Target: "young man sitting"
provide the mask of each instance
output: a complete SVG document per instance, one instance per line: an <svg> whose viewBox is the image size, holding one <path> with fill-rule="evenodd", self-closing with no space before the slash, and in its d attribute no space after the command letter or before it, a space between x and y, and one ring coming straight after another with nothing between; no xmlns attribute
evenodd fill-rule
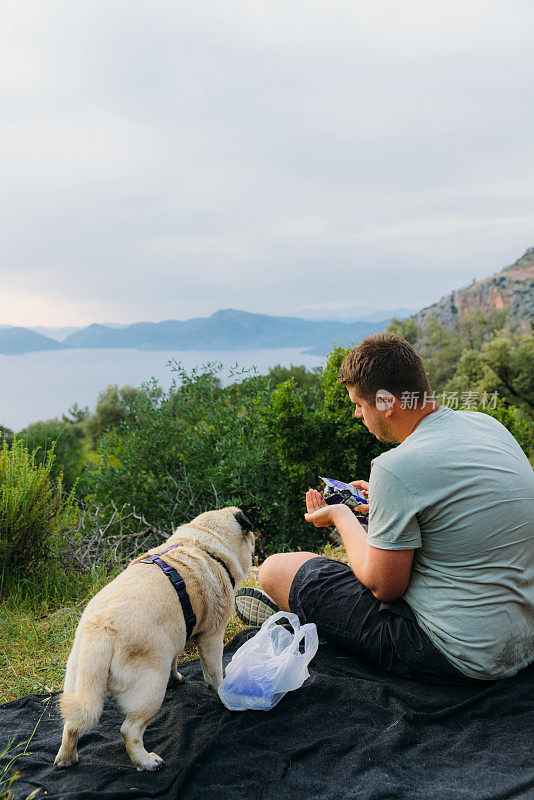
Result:
<svg viewBox="0 0 534 800"><path fill-rule="evenodd" d="M513 675L534 660L534 472L518 443L503 425L487 414L436 406L422 362L408 342L385 332L367 338L347 355L338 374L355 406L355 415L380 441L400 444L373 460L368 484L361 479L353 484L369 494L369 522L367 534L347 505L327 506L318 490L307 491L305 518L318 527L335 525L344 543L351 566L307 552L280 553L268 557L259 570L259 581L264 592L242 588L236 595L237 614L248 624L259 624L277 609L295 612L303 622L316 622L319 635L385 670L409 678L445 683L467 680L493 680ZM407 392L415 402L401 403Z"/></svg>

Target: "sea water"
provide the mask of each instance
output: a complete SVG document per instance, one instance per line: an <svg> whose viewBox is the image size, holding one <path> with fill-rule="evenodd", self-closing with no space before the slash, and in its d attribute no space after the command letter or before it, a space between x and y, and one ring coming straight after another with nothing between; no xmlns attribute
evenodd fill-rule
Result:
<svg viewBox="0 0 534 800"><path fill-rule="evenodd" d="M279 348L275 349L189 351L153 351L126 349L74 349L28 353L21 355L0 355L0 424L17 432L35 421L59 417L75 404L94 410L99 393L110 384L139 386L143 382L155 377L164 388L168 388L174 375L168 364L171 359L178 361L189 371L195 366L215 361L224 364L220 377L224 385L241 377L232 375L233 367L248 368L255 366L261 375L277 364L284 366L303 365L309 369L325 364L325 357L306 355L300 348Z"/></svg>

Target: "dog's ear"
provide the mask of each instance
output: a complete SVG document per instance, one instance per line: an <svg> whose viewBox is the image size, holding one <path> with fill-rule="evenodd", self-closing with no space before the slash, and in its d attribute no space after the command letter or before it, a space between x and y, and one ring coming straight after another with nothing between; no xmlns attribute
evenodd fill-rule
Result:
<svg viewBox="0 0 534 800"><path fill-rule="evenodd" d="M240 509L234 515L237 521L241 527L244 534L248 533L248 532L252 531L252 524L246 516Z"/></svg>

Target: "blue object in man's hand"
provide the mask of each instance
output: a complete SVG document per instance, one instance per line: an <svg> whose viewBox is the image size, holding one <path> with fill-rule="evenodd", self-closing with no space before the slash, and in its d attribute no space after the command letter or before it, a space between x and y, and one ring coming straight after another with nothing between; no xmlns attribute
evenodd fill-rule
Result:
<svg viewBox="0 0 534 800"><path fill-rule="evenodd" d="M326 478L319 476L321 480L325 482L325 489L322 496L328 505L339 504L343 503L353 509L357 506L363 504L368 505L368 499L357 491L355 487L338 480Z"/></svg>

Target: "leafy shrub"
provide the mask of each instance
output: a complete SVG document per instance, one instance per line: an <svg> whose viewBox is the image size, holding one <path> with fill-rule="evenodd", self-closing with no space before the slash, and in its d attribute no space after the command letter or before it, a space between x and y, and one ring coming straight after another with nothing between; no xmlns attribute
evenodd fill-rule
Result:
<svg viewBox="0 0 534 800"><path fill-rule="evenodd" d="M374 438L363 424L354 418L354 408L344 387L338 381L339 367L348 350L337 346L329 356L327 365L321 376L321 384L324 398L321 406L314 408L307 407L295 382L290 380L283 383L274 389L267 404L260 410L272 448L276 452L283 489L291 516L291 525L316 542L321 533L315 535L302 525L303 494L310 486L315 487L319 485L319 475L334 477L347 481L369 477L371 460L389 447Z"/></svg>
<svg viewBox="0 0 534 800"><path fill-rule="evenodd" d="M509 402L523 407L534 418L534 335L523 335L506 331L499 331L483 346L483 357L496 376L497 381L496 387L499 392Z"/></svg>
<svg viewBox="0 0 534 800"><path fill-rule="evenodd" d="M85 416L84 425L84 431L94 448L105 432L129 420L131 416L133 402L142 390L128 385L118 388L117 384L110 384L104 391L100 392L98 398L94 414Z"/></svg>
<svg viewBox="0 0 534 800"><path fill-rule="evenodd" d="M320 375L323 371L321 367L316 367L311 371L307 370L305 366L301 365L297 366L284 367L279 364L270 369L267 374L271 385L274 388L285 381L292 380L299 388L302 398L307 406L314 407L320 404L324 398L324 393L322 389Z"/></svg>
<svg viewBox="0 0 534 800"><path fill-rule="evenodd" d="M106 505L111 498L119 508L134 508L159 529L169 530L207 509L229 504L244 505L245 494L253 500L255 493L263 483L267 465L264 461L264 448L261 441L263 427L258 425L257 406L267 387L266 378L255 377L247 380L237 395L234 387L221 388L217 376L221 365L209 364L204 371L196 369L190 374L175 364L176 380L166 393L154 380L135 398L129 420L109 431L100 441L97 462L89 465L81 486L97 504Z"/></svg>
<svg viewBox="0 0 534 800"><path fill-rule="evenodd" d="M10 448L4 443L0 452L0 569L3 573L4 579L16 576L23 566L33 567L47 558L54 547L62 530L73 514L72 499L63 493L61 481L55 486L50 479L54 456L51 450L44 464L36 464L35 454L30 454L21 441L15 440Z"/></svg>
<svg viewBox="0 0 534 800"><path fill-rule="evenodd" d="M112 499L120 509L134 508L156 527L167 531L205 510L232 504L242 507L260 532L260 545L264 552L293 549L316 549L323 544L328 533L304 521L304 494L310 486L318 486L320 474L348 479L368 477L371 459L385 448L356 421L345 389L337 383L337 371L345 352L339 348L331 355L319 387L305 397L293 378L274 387L268 376L245 377L240 383L222 388L217 377L220 366L213 364L189 374L177 365L175 384L165 393L155 381L136 397L128 422L114 429L101 439L96 463L89 464L80 488L98 505L106 505Z"/></svg>
<svg viewBox="0 0 534 800"><path fill-rule="evenodd" d="M50 463L49 477L54 481L61 479L64 487L72 489L81 473L84 461L84 432L83 427L85 412L75 408L70 412L70 416L35 422L13 437L21 441L29 452L33 453L35 463L43 466L48 463L49 455L53 451L54 456Z"/></svg>

